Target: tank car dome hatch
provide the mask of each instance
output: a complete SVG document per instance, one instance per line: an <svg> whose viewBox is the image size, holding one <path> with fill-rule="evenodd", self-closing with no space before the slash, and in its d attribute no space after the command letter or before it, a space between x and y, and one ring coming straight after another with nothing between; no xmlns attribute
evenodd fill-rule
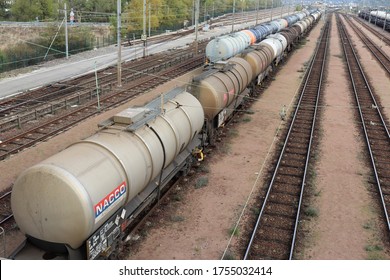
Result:
<svg viewBox="0 0 390 280"><path fill-rule="evenodd" d="M200 103L192 94L185 92L181 89L173 98L164 104L164 113L148 108L144 111L137 112L141 115L141 120L137 122L137 113L124 112L109 120L112 125L105 127L96 134L86 139L72 145L59 153L28 169L19 176L14 185L11 200L15 220L24 234L39 240L68 245L75 250L111 216L124 205L128 203L147 186L150 181L155 179L163 168L170 164L173 160L202 129L204 117L203 110ZM131 114L134 120L126 120L126 114ZM162 103L158 99L155 103L159 109ZM146 112L155 112L150 116Z"/></svg>

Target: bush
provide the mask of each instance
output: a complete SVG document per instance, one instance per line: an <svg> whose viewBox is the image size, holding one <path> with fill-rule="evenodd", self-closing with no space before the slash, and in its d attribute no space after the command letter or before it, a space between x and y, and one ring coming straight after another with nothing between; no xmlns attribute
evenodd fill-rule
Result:
<svg viewBox="0 0 390 280"><path fill-rule="evenodd" d="M310 208L307 208L304 212L307 216L312 217L317 217L318 215L318 210L312 207L308 207Z"/></svg>
<svg viewBox="0 0 390 280"><path fill-rule="evenodd" d="M57 26L52 26L41 38L28 42L24 42L3 50L0 54L0 72L4 72L41 63L44 59L48 48L54 38L54 34L56 34ZM94 46L95 38L90 29L88 28L78 28L73 32L69 32L68 41L69 53L74 54L82 51L91 50ZM66 56L65 36L63 32L60 32L54 41L48 54L45 60L51 60L57 58L61 58Z"/></svg>

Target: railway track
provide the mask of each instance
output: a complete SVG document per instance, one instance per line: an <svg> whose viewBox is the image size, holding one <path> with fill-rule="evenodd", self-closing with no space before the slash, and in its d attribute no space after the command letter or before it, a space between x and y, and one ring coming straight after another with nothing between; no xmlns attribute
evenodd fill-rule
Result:
<svg viewBox="0 0 390 280"><path fill-rule="evenodd" d="M265 197L254 229L245 253L244 259L292 259L293 255L302 202L303 195L306 182L314 131L316 123L317 110L327 55L330 25L330 21L327 21L322 32L320 42L317 47L303 84L300 97L279 158Z"/></svg>
<svg viewBox="0 0 390 280"><path fill-rule="evenodd" d="M365 22L365 21L358 17L353 17L357 20L355 21L358 22L367 29L369 30L379 38L386 44L389 46L390 46L390 39L385 32L380 32L376 29L371 26Z"/></svg>
<svg viewBox="0 0 390 280"><path fill-rule="evenodd" d="M390 231L390 222L389 218L390 204L390 136L385 119L376 100L375 95L360 64L349 35L339 15L337 17L339 31L341 39L344 53L348 66L348 70L359 115L362 126L363 133L367 147L373 173L378 190L379 199L382 206L384 215L387 225L388 230Z"/></svg>
<svg viewBox="0 0 390 280"><path fill-rule="evenodd" d="M389 76L390 74L390 57L372 40L360 29L354 24L351 21L350 17L343 14L343 18L347 20L347 21L354 31L362 41L365 45L372 53L373 55L376 59L382 66L388 74Z"/></svg>
<svg viewBox="0 0 390 280"><path fill-rule="evenodd" d="M42 88L26 92L15 97L5 99L0 102L0 132L4 133L8 130L22 128L24 124L38 120L46 115L52 115L61 110L72 108L72 106L78 106L90 99L96 86L96 78L94 73L70 80L58 82ZM138 60L123 65L122 72L122 79L124 83L137 78L141 72L153 73L157 71L159 65L166 61L166 63L174 63L180 55L184 56L187 55L186 50L176 50L173 52L166 52L162 54L147 57L142 60ZM116 67L110 67L97 72L97 78L100 92L107 88L110 90L117 84ZM235 23L238 24L248 21L254 21L258 15L261 18L272 16L270 10L260 10L258 13L254 11L243 13L237 13L235 16ZM173 39L187 34L193 32L193 30L170 35L150 38L151 42L159 42ZM217 20L212 24L225 24L233 20L231 13ZM282 8L272 10L275 18L282 14L283 10ZM202 50L206 43L202 42L200 48ZM288 12L285 8L284 13Z"/></svg>
<svg viewBox="0 0 390 280"><path fill-rule="evenodd" d="M210 28L227 25L231 25L234 20L234 24L241 24L252 21L256 21L256 17L260 20L266 18L270 18L272 14L273 18L274 19L280 17L282 13L291 13L294 11L292 9L288 10L286 7L282 8L278 7L273 9L272 13L270 9L262 9L257 12L255 11L236 12L233 21L233 14L227 14L214 18L210 18ZM176 32L169 34L160 35L151 37L146 40L148 45L160 43L176 39L183 36L194 33L195 32L194 28L180 32ZM125 47L137 45L143 45L143 41L140 39L135 40L129 40L121 44ZM204 24L199 24L199 31L203 28Z"/></svg>
<svg viewBox="0 0 390 280"><path fill-rule="evenodd" d="M5 228L5 224L10 220L13 219L13 215L11 209L11 204L10 200L11 196L11 191L5 191L0 197L0 227Z"/></svg>
<svg viewBox="0 0 390 280"><path fill-rule="evenodd" d="M70 80L58 82L45 87L24 93L15 97L8 98L0 101L0 132L4 133L9 130L17 128L20 129L26 124L32 121L36 121L47 115L52 115L57 113L62 110L72 109L72 107L81 105L90 100L95 93L96 89L96 78L94 73ZM146 74L157 73L162 70L178 63L193 56L187 48L186 50L168 51L157 55L149 56L144 59L140 59L123 65L122 76L123 83L126 84ZM117 84L117 69L114 67L110 67L97 72L98 87L101 95L105 92L111 91ZM200 45L200 50L204 50L205 42Z"/></svg>
<svg viewBox="0 0 390 280"><path fill-rule="evenodd" d="M70 112L56 116L49 121L39 124L28 130L4 140L0 145L0 160L3 160L13 154L15 154L24 149L32 146L39 142L44 140L73 126L83 120L100 113L102 111L114 108L116 106L122 104L143 93L173 78L183 74L202 65L204 61L204 54L199 54L178 64L158 73L158 76L152 75L145 75L141 78L136 80L119 90L118 89L106 95L102 96L99 101L100 105L100 111L96 100L97 96L96 92L91 93L92 99L83 105L79 106Z"/></svg>

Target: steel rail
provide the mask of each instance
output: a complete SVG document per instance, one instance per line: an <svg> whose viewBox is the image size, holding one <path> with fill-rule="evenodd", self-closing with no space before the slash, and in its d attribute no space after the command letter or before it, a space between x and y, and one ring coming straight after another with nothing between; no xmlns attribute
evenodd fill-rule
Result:
<svg viewBox="0 0 390 280"><path fill-rule="evenodd" d="M5 217L5 218L0 221L0 225L2 225L6 222L12 218L13 218L13 214L11 214Z"/></svg>
<svg viewBox="0 0 390 280"><path fill-rule="evenodd" d="M368 24L359 17L355 17L360 24L369 30L373 33L384 42L388 45L390 46L390 38L386 36L388 34L384 33L383 34Z"/></svg>
<svg viewBox="0 0 390 280"><path fill-rule="evenodd" d="M66 101L79 100L83 96L88 95L91 89L95 87L95 78L94 74L89 74L70 80L61 81L53 84L30 92L26 92L12 98L6 98L0 102L0 127L11 123L18 122L22 119L23 123L30 120L29 116L36 116L37 111L40 117L51 112L47 109L51 106L57 106L66 107ZM161 65L166 66L173 61L177 61L188 58L188 49L175 52L166 51L155 56L149 56L141 60L137 60L124 64L122 74L126 83L131 77L130 81L134 79L141 73L154 73L160 70L156 67ZM98 71L98 77L100 88L109 86L111 88L117 82L116 69L112 67L108 67ZM6 116L4 122L1 118L2 115ZM110 70L110 74L105 74Z"/></svg>
<svg viewBox="0 0 390 280"><path fill-rule="evenodd" d="M8 215L3 215L6 217L4 218L0 221L0 225L2 225L7 221L13 217L13 214L12 213ZM12 191L9 191L5 192L5 193L1 195L0 200L4 199L9 196L11 195Z"/></svg>
<svg viewBox="0 0 390 280"><path fill-rule="evenodd" d="M359 114L361 121L365 137L365 139L370 156L371 162L379 192L382 205L387 223L388 230L390 231L390 223L389 216L388 212L386 208L386 204L382 190L382 188L377 168L377 163L375 159L370 141L366 124L366 119L363 112L362 107L359 96L359 90L355 80L359 77L354 77L360 74L365 83L365 89L367 90L376 110L377 115L381 121L381 126L385 130L387 137L387 143L389 143L390 135L385 122L376 101L375 97L367 80L358 58L344 25L338 15L338 19L339 23L338 26L341 40L348 67L348 71L351 79L351 83L353 88L356 101L358 106ZM347 47L348 47L352 54L352 58L353 58L358 67L359 72L354 71L351 67L352 62L349 57L347 53L348 52Z"/></svg>
<svg viewBox="0 0 390 280"><path fill-rule="evenodd" d="M9 155L14 154L45 139L69 128L81 121L100 113L100 111L96 110L96 101L91 101L75 110L63 116L60 116L50 121L40 125L9 139L4 140L0 146L0 151L4 151L4 153L0 155L0 160L4 159ZM165 78L147 77L143 80L138 82L130 88L124 88L120 91L114 93L103 97L100 102L108 101L112 98L118 97L123 93L123 97L118 100L112 102L101 110L106 110L114 107L133 98L145 90L150 89L158 85ZM166 70L159 74L159 77L164 76L177 76L201 65L204 60L203 55L198 55L171 68ZM23 144L15 144L14 141L21 138L33 139L27 143ZM40 131L51 124L57 125L56 129L46 132ZM68 117L74 119L66 125L58 125L64 118ZM5 150L2 145L16 145L17 147L9 150ZM40 134L40 137L24 136L33 134ZM95 109L91 112L88 112L92 106ZM82 116L78 116L79 114L84 114ZM83 113L84 110L88 113Z"/></svg>
<svg viewBox="0 0 390 280"><path fill-rule="evenodd" d="M309 67L309 70L305 80L303 88L290 126L274 172L265 197L259 214L244 256L244 260L248 259L256 234L260 226L260 222L263 216L272 189L287 147L292 132L297 118L298 112L300 112L301 106L308 84L311 80L314 67L321 46L321 42L326 38L325 48L328 48L328 33L330 29L329 20L326 24L326 28L323 29L320 42L317 46ZM306 178L308 165L310 157L310 152L313 136L316 119L318 100L319 102L319 94L321 90L321 86L319 84L315 104L315 109L313 113L309 143L305 163L303 179L301 185L297 214L295 219L293 235L293 239L290 247L289 258L290 260L292 258L296 237L297 229L302 201ZM319 80L322 84L322 77L324 72L326 51L325 49L324 56L319 59L322 61L321 70L321 76Z"/></svg>
<svg viewBox="0 0 390 280"><path fill-rule="evenodd" d="M12 191L7 191L9 192L5 192L5 193L1 195L0 200L10 195L11 195Z"/></svg>
<svg viewBox="0 0 390 280"><path fill-rule="evenodd" d="M387 72L390 76L390 59L388 55L383 51L381 50L379 46L372 41L367 35L365 35L363 31L359 29L352 23L351 22L350 18L344 15L343 14L344 17L348 22L352 28L362 41L375 57L377 60Z"/></svg>
<svg viewBox="0 0 390 280"><path fill-rule="evenodd" d="M327 52L329 44L329 35L331 26L329 21L322 35L322 36L326 36L325 40L325 50L324 55L322 59L321 72L319 80L319 85L316 99L314 116L313 121L312 128L310 136L310 141L308 149L308 154L306 159L306 163L302 185L302 188L299 201L298 211L294 228L294 233L290 252L289 259L290 260L292 259L295 246L296 237L300 214L303 198L304 190L306 182L307 169L308 169L311 151L312 142L313 142L315 126L317 118L318 105L320 96L322 90L322 86L323 78L327 60ZM325 38L321 38L322 41Z"/></svg>

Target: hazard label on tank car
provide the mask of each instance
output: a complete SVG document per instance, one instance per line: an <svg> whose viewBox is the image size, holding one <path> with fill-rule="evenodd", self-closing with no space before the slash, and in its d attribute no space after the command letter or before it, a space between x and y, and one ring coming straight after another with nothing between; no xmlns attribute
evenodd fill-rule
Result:
<svg viewBox="0 0 390 280"><path fill-rule="evenodd" d="M101 219L103 215L102 215L105 211L116 203L126 192L126 182L123 182L113 190L105 197L98 203L94 206L95 219L95 223L96 222Z"/></svg>

